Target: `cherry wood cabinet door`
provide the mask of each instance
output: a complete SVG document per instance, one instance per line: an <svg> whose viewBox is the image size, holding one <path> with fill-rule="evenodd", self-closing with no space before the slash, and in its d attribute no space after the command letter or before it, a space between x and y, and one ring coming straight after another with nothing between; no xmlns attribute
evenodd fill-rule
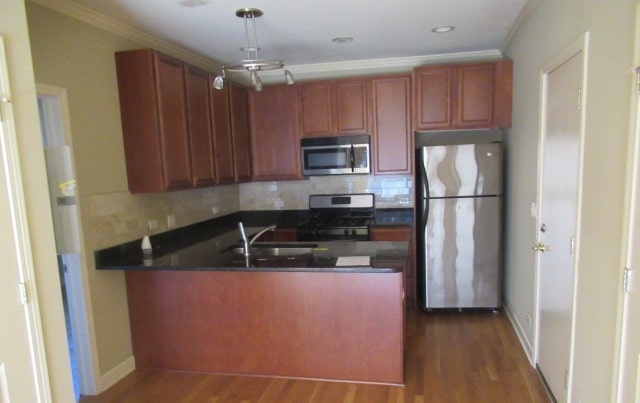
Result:
<svg viewBox="0 0 640 403"><path fill-rule="evenodd" d="M453 74L452 67L447 65L443 66L438 65L436 66L427 66L414 69L413 74L414 90L414 115L415 113L414 125L416 130L423 130L444 129L452 127L452 90Z"/></svg>
<svg viewBox="0 0 640 403"><path fill-rule="evenodd" d="M369 134L369 126L368 103L369 98L367 88L367 79L337 80L335 86L335 97L336 125L335 130L336 134Z"/></svg>
<svg viewBox="0 0 640 403"><path fill-rule="evenodd" d="M258 181L301 179L300 154L300 140L298 134L298 126L296 102L297 95L296 88L290 85L266 86L262 92L251 91L250 98L252 169L252 179Z"/></svg>
<svg viewBox="0 0 640 403"><path fill-rule="evenodd" d="M205 71L192 66L186 65L185 70L186 102L187 107L188 129L190 144L192 175L193 186L197 187L210 185L214 185L216 181L215 171L214 150L213 134L211 124L211 112L208 87L209 81L208 73Z"/></svg>
<svg viewBox="0 0 640 403"><path fill-rule="evenodd" d="M166 189L177 189L191 186L191 168L189 142L187 131L186 105L184 79L184 65L181 61L155 52L156 83L157 87L160 131L164 164L164 177Z"/></svg>
<svg viewBox="0 0 640 403"><path fill-rule="evenodd" d="M230 89L231 123L231 130L233 142L233 154L235 178L236 183L243 182L247 182L251 180L251 166L250 143L249 125L248 116L248 97L247 90L239 85L231 84Z"/></svg>
<svg viewBox="0 0 640 403"><path fill-rule="evenodd" d="M235 182L235 176L233 152L233 141L231 131L231 123L229 86L227 85L221 90L214 89L212 85L214 77L209 75L209 86L211 105L211 113L215 147L214 151L217 181L218 184L229 184Z"/></svg>
<svg viewBox="0 0 640 403"><path fill-rule="evenodd" d="M455 68L456 97L454 126L459 127L492 127L493 119L494 69L494 63L481 63L477 64L462 65Z"/></svg>
<svg viewBox="0 0 640 403"><path fill-rule="evenodd" d="M417 290L415 266L415 251L413 231L413 227L371 227L371 241L405 241L409 243L406 262L404 270L405 292L406 307L416 307L416 294Z"/></svg>
<svg viewBox="0 0 640 403"><path fill-rule="evenodd" d="M126 163L129 190L133 193L152 193L191 186L191 166L185 101L184 66L182 62L149 49L117 52L115 56Z"/></svg>
<svg viewBox="0 0 640 403"><path fill-rule="evenodd" d="M300 113L301 129L303 137L314 137L335 135L334 129L333 102L333 93L332 89L333 85L333 81L320 81L318 82L311 82L298 85L300 108Z"/></svg>
<svg viewBox="0 0 640 403"><path fill-rule="evenodd" d="M452 65L425 66L413 69L414 90L413 113L414 130L429 130L503 128L511 126L512 96L512 60Z"/></svg>
<svg viewBox="0 0 640 403"><path fill-rule="evenodd" d="M413 169L413 136L410 128L411 78L407 75L378 78L371 79L373 130L373 161L375 174L394 174L411 173Z"/></svg>
<svg viewBox="0 0 640 403"><path fill-rule="evenodd" d="M297 228L276 228L275 230L267 233L263 235L260 239L260 241L267 242L298 242L297 233Z"/></svg>

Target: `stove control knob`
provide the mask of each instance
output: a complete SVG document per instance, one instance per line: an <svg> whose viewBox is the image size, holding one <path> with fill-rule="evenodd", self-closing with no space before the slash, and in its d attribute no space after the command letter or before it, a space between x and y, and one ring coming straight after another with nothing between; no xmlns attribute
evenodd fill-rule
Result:
<svg viewBox="0 0 640 403"><path fill-rule="evenodd" d="M349 235L349 230L345 229L344 232L345 235Z"/></svg>
<svg viewBox="0 0 640 403"><path fill-rule="evenodd" d="M357 233L357 232L354 228L352 231L351 229L351 234L355 236Z"/></svg>

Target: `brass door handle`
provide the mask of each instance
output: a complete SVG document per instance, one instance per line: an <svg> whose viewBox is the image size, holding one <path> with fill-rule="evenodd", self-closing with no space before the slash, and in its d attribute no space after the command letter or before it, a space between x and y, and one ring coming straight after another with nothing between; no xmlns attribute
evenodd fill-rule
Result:
<svg viewBox="0 0 640 403"><path fill-rule="evenodd" d="M535 252L541 251L539 252L545 252L546 250L546 246L544 243L540 243L535 245L531 249Z"/></svg>

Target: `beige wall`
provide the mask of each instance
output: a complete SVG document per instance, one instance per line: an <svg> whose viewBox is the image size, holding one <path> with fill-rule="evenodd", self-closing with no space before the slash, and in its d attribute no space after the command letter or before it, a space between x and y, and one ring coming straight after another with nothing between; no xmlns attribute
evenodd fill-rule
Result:
<svg viewBox="0 0 640 403"><path fill-rule="evenodd" d="M621 263L621 244L630 102L635 0L608 2L593 0L571 1L541 1L529 19L520 26L505 50L506 57L514 59L514 102L513 127L505 137L507 149L507 211L505 299L532 346L534 338L533 328L527 325L526 314L534 314L535 265L531 249L536 237L535 220L530 217L530 203L536 201L538 140L540 131L540 78L542 68L564 47L583 37L588 30L591 38L588 59L588 71L584 176L580 240L580 253L578 264L574 380L573 394L581 401L609 401L612 391L617 304Z"/></svg>
<svg viewBox="0 0 640 403"><path fill-rule="evenodd" d="M17 134L25 201L27 209L29 229L38 294L53 401L66 402L74 400L66 338L58 269L57 265L51 211L48 205L48 187L45 173L44 156L38 120L35 87L24 3L22 0L0 0L0 34L4 39L12 94L13 108Z"/></svg>

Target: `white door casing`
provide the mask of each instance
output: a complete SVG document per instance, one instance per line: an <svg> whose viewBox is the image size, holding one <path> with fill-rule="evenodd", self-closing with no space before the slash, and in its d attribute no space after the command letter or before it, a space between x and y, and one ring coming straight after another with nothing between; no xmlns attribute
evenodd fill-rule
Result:
<svg viewBox="0 0 640 403"><path fill-rule="evenodd" d="M2 337L0 344L0 397L2 402L51 402L51 394L48 375L34 273L21 177L8 74L3 40L0 36L0 216L0 258L3 266L0 272L0 326Z"/></svg>
<svg viewBox="0 0 640 403"><path fill-rule="evenodd" d="M577 277L577 256L579 252L579 218L581 190L583 115L585 97L584 84L586 80L585 57L588 35L584 39L565 49L543 72L542 121L542 132L539 159L538 230L538 244L533 247L537 252L537 294L535 360L555 398L561 402L570 400L574 322L575 284Z"/></svg>
<svg viewBox="0 0 640 403"><path fill-rule="evenodd" d="M640 286L638 280L638 272L640 268L640 3L636 9L635 78L633 83L632 116L633 120L629 143L630 153L627 186L628 198L627 202L626 221L630 224L624 234L625 252L624 260L626 272L623 272L621 290L622 312L618 358L619 365L618 369L615 401L623 403L632 402L640 403Z"/></svg>

